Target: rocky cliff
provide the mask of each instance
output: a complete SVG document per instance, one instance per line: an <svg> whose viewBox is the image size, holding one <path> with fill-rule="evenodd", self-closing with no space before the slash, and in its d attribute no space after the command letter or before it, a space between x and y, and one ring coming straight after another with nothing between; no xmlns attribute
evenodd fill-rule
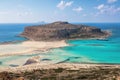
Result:
<svg viewBox="0 0 120 80"><path fill-rule="evenodd" d="M51 40L59 40L70 39L74 39L78 38L82 39L93 38L103 38L108 36L108 33L104 31L101 31L101 29L94 27L92 27L84 25L77 25L71 24L67 22L56 22L52 23L43 25L33 26L26 27L24 31L21 35L22 36L27 38L31 40L41 41L44 40L48 41Z"/></svg>

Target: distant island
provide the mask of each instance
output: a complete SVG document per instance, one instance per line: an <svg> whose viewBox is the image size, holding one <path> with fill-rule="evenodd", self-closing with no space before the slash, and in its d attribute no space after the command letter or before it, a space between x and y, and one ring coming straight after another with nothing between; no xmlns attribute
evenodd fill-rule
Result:
<svg viewBox="0 0 120 80"><path fill-rule="evenodd" d="M110 33L106 31L102 31L100 28L88 26L86 25L79 25L71 24L67 22L57 21L59 22L56 22L48 24L34 26L30 26L26 27L24 31L21 35L22 36L28 38L29 40L42 41L46 41L59 40L74 39L86 39L93 38L102 39L107 37L111 34Z"/></svg>

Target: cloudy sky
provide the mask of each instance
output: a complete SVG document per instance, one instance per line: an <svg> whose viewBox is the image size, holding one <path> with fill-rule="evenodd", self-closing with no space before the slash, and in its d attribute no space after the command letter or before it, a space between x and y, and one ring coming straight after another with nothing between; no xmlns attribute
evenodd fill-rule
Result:
<svg viewBox="0 0 120 80"><path fill-rule="evenodd" d="M120 0L0 0L0 23L31 23L43 21L48 22L61 21L78 22L120 22Z"/></svg>

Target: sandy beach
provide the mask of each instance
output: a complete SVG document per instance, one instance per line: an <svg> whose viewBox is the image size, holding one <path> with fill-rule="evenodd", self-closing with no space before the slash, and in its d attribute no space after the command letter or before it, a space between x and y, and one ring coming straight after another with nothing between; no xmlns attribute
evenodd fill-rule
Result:
<svg viewBox="0 0 120 80"><path fill-rule="evenodd" d="M66 46L68 46L68 44L63 40L61 41L52 41L54 42L50 41L52 42L38 41L26 41L14 44L8 43L10 44L1 44L0 47L0 56L10 56L15 55L26 54L30 54L31 52L31 54L37 51L40 51L38 52L42 51L43 52L53 48L58 48Z"/></svg>

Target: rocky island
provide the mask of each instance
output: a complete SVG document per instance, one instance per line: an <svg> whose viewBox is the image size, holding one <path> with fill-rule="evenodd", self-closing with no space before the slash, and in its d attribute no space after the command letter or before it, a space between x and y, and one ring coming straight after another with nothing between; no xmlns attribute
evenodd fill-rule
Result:
<svg viewBox="0 0 120 80"><path fill-rule="evenodd" d="M78 38L81 39L96 38L104 38L109 36L109 33L107 31L103 31L99 28L89 26L83 25L77 25L71 24L67 22L58 21L58 22L51 23L49 24L34 26L30 26L26 27L24 31L21 35L22 36L27 38L31 40L40 41L48 41L59 40L74 39Z"/></svg>

